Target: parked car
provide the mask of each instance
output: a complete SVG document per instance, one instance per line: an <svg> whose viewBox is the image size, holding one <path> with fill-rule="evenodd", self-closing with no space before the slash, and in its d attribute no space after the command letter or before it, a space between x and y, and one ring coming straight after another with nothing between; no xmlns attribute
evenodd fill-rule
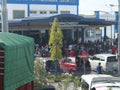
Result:
<svg viewBox="0 0 120 90"><path fill-rule="evenodd" d="M96 71L96 66L97 68L98 63L101 63L102 68L103 66L103 71L107 72L111 71L109 72L113 71L117 71L118 66L117 62L118 64L118 60L116 59L116 55L114 54L95 54L94 56L89 58L89 62L90 62L91 69Z"/></svg>
<svg viewBox="0 0 120 90"><path fill-rule="evenodd" d="M82 82L80 90L120 90L120 77L114 77L110 75L102 74L85 74L87 75L82 75L81 78L81 84Z"/></svg>
<svg viewBox="0 0 120 90"><path fill-rule="evenodd" d="M65 57L67 58L63 58L60 62L59 61L60 67L63 71L63 72L67 72L72 73L73 72L80 71L80 69L81 67L83 72L84 64L84 60L85 62L85 68L89 68L90 70L90 65L88 60L83 57Z"/></svg>

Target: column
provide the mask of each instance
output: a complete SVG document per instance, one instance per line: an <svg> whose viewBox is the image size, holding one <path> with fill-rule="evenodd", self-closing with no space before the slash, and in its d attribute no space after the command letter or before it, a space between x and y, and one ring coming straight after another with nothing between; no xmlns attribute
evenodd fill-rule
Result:
<svg viewBox="0 0 120 90"><path fill-rule="evenodd" d="M99 11L95 11L96 18L99 19L99 15L100 15Z"/></svg>
<svg viewBox="0 0 120 90"><path fill-rule="evenodd" d="M118 12L115 12L115 21L116 21L114 29L114 39L115 37L115 36L118 32L118 20L119 16L118 18Z"/></svg>
<svg viewBox="0 0 120 90"><path fill-rule="evenodd" d="M106 41L107 37L106 32L106 27L104 27L104 40L102 41Z"/></svg>

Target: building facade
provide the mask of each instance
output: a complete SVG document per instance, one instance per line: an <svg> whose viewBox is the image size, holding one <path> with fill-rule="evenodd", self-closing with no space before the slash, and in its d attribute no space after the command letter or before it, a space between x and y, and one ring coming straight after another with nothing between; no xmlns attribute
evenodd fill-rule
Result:
<svg viewBox="0 0 120 90"><path fill-rule="evenodd" d="M107 12L95 11L96 18L101 19L106 19L104 20L114 22L116 23L110 26L107 26L106 29L106 31L104 31L104 30L102 27L101 30L103 30L102 34L102 36L105 36L106 33L106 36L108 36L108 37L113 39L117 38L118 30L118 12L111 13ZM105 33L103 32L107 32Z"/></svg>
<svg viewBox="0 0 120 90"><path fill-rule="evenodd" d="M52 16L58 14L73 14L78 15L79 9L78 11L79 4L79 0L6 0L7 2L8 18L8 20L19 19L27 17L37 16L39 17Z"/></svg>
<svg viewBox="0 0 120 90"><path fill-rule="evenodd" d="M17 33L25 35L34 37L36 43L42 43L46 44L48 41L49 36L49 32L51 25L52 21L47 20L46 18L52 19L50 18L54 17L58 17L60 20L59 24L60 23L61 24L64 36L64 40L71 41L81 42L85 42L89 40L94 42L94 41L98 40L101 41L101 32L99 28L100 27L102 27L106 25L111 25L109 24L101 24L105 21L99 22L99 20L88 18L84 18L79 15L79 0L5 0L7 1L8 19L9 21L14 20L20 20L20 23L16 24L16 21L13 26L9 28L9 31L15 33ZM32 19L35 19L32 21L28 21ZM44 24L43 21L46 20L46 21ZM44 20L41 22L39 21ZM85 21L82 21L83 20ZM19 24L21 25L18 25Z"/></svg>

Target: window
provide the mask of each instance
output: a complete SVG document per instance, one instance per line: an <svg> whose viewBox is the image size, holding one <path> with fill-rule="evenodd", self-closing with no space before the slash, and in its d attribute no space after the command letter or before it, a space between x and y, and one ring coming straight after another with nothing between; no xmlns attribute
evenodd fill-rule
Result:
<svg viewBox="0 0 120 90"><path fill-rule="evenodd" d="M107 62L117 62L116 56L112 56L107 58Z"/></svg>
<svg viewBox="0 0 120 90"><path fill-rule="evenodd" d="M95 56L94 55L93 60L100 60L100 58L99 58Z"/></svg>
<svg viewBox="0 0 120 90"><path fill-rule="evenodd" d="M25 16L25 11L23 10L14 10L13 13L13 19L18 19L26 17Z"/></svg>
<svg viewBox="0 0 120 90"><path fill-rule="evenodd" d="M68 59L68 63L74 63L74 60L70 59Z"/></svg>
<svg viewBox="0 0 120 90"><path fill-rule="evenodd" d="M50 14L56 14L58 12L56 11L50 11Z"/></svg>
<svg viewBox="0 0 120 90"><path fill-rule="evenodd" d="M99 57L101 57L101 61L105 61L105 57L101 56Z"/></svg>
<svg viewBox="0 0 120 90"><path fill-rule="evenodd" d="M68 62L67 59L68 58L64 58L65 59L61 59L63 60L61 61Z"/></svg>
<svg viewBox="0 0 120 90"><path fill-rule="evenodd" d="M61 14L70 14L70 11L60 11Z"/></svg>
<svg viewBox="0 0 120 90"><path fill-rule="evenodd" d="M46 14L48 12L46 11L42 10L44 11L40 11L40 14Z"/></svg>
<svg viewBox="0 0 120 90"><path fill-rule="evenodd" d="M36 14L38 12L36 11L32 10L31 9L30 14Z"/></svg>
<svg viewBox="0 0 120 90"><path fill-rule="evenodd" d="M86 37L87 37L89 38L94 37L94 31L90 29L91 30L87 30L86 33Z"/></svg>

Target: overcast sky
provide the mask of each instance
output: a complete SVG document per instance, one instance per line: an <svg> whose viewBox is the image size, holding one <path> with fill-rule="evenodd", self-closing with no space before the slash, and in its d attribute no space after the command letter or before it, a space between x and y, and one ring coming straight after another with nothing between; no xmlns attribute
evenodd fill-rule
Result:
<svg viewBox="0 0 120 90"><path fill-rule="evenodd" d="M118 11L118 0L79 0L79 14L89 14L87 15L92 14L94 14L94 11L103 11L109 12L113 11L111 12L116 11ZM115 7L110 7L110 4L113 4L114 6Z"/></svg>

